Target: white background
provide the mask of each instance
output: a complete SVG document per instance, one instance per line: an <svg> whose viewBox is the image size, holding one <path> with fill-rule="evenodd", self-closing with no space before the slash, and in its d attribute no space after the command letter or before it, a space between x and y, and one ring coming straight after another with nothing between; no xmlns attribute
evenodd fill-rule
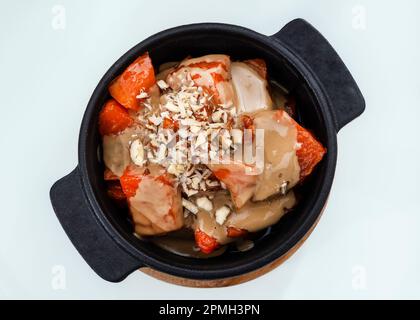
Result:
<svg viewBox="0 0 420 320"><path fill-rule="evenodd" d="M420 145L419 141L420 99L420 44L419 1L411 1L295 1L239 1L213 0L202 5L197 1L84 1L80 0L26 1L0 1L0 125L1 210L0 233L0 298L112 298L159 299L360 298L420 298ZM327 208L318 226L305 244L291 259L275 270L253 281L235 287L212 289L191 289L163 283L137 271L120 284L107 283L94 274L72 246L55 217L49 201L49 189L54 181L71 171L77 164L77 145L79 125L87 102L98 81L113 62L136 43L157 32L170 27L193 22L223 22L242 25L268 35L275 33L287 22L298 17L306 18L326 36L339 53L353 74L366 98L367 108L363 116L345 127L338 135L339 153L336 176ZM57 5L65 9L66 24L64 29L54 29L52 9ZM66 277L65 289L57 289L53 284L54 266L63 266ZM356 22L365 11L365 28Z"/></svg>

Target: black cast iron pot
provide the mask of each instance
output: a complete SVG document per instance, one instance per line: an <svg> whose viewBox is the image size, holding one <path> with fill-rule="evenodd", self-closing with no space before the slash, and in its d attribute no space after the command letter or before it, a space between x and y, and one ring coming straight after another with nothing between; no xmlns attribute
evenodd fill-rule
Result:
<svg viewBox="0 0 420 320"><path fill-rule="evenodd" d="M309 232L318 219L327 200L333 180L337 156L336 134L345 125L363 112L365 105L362 95L347 68L326 39L306 21L298 19L289 23L279 32L271 36L266 36L238 26L210 23L187 25L163 31L141 42L121 57L106 73L97 86L88 104L81 126L79 138L79 163L75 170L54 184L50 193L52 205L61 224L74 245L86 261L97 274L108 281L120 281L136 269L146 266L169 275L191 279L210 280L241 276L264 267L288 254ZM267 63L270 78L275 79L291 91L296 98L299 112L298 119L305 127L311 129L329 151L311 177L301 189L302 199L293 213L287 215L272 228L272 232L258 241L252 250L240 253L227 252L221 256L203 260L178 256L136 238L128 220L108 197L103 179L103 164L99 153L101 141L98 131L98 113L109 96L107 88L109 83L122 72L137 57L147 50L155 66L164 62L181 60L188 55L197 56L212 53L222 53L230 55L234 59L263 58Z"/></svg>

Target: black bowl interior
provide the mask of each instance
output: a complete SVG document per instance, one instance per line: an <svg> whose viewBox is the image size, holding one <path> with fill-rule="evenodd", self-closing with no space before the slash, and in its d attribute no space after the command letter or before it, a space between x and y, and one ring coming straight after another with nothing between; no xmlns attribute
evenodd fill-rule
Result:
<svg viewBox="0 0 420 320"><path fill-rule="evenodd" d="M103 104L109 97L106 86L115 77L119 74L139 55L148 50L155 67L165 62L181 60L188 55L197 56L213 53L221 53L230 55L233 60L256 58L261 58L266 61L270 78L276 80L289 90L296 97L299 122L312 131L325 146L333 146L334 141L329 141L326 121L317 99L301 75L268 41L261 41L247 35L228 32L213 32L183 32L174 37L156 37L151 40L137 46L131 50L116 63L104 77L99 97L95 102L94 110L88 124L89 129L86 136L86 166L90 181L95 197L107 218L122 236L142 253L150 257L152 261L158 261L161 267L154 265L162 271L184 276L207 278L222 270L233 270L240 266L247 265L256 268L268 262L267 257L274 253L278 256L288 251L304 234L300 228L303 224L309 220L315 221L321 211L309 213L319 200L319 192L322 188L327 171L326 158L322 161L313 174L300 189L302 199L295 209L272 228L272 232L258 241L252 250L240 253L228 252L218 257L207 259L195 259L178 256L157 247L150 243L142 241L133 236L133 230L126 213L116 206L107 195L103 175L104 169L99 150L101 142L97 127L97 119L98 113ZM198 273L188 273L187 270L194 270ZM185 270L184 274L175 270Z"/></svg>

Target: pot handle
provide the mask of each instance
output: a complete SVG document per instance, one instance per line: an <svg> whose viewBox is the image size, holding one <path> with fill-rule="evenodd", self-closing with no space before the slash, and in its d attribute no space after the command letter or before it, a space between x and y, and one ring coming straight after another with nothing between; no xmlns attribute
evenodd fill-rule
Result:
<svg viewBox="0 0 420 320"><path fill-rule="evenodd" d="M282 28L280 31L271 37L280 42L298 57L312 70L314 74L320 81L328 98L335 123L337 132L348 123L362 114L365 109L365 101L355 81L344 63L330 44L313 26L303 19L295 19Z"/></svg>
<svg viewBox="0 0 420 320"><path fill-rule="evenodd" d="M133 271L143 266L142 263L131 255L116 243L116 242L107 232L95 216L89 203L85 195L78 166L71 173L56 182L52 187L50 191L50 197L53 208L60 223L73 244L84 259L89 265L99 276L108 281L115 282L120 282L125 278Z"/></svg>

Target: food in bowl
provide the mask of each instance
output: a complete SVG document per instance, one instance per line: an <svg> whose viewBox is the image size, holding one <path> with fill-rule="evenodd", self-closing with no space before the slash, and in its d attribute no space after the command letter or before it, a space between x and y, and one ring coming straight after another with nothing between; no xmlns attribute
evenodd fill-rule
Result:
<svg viewBox="0 0 420 320"><path fill-rule="evenodd" d="M103 155L108 194L131 219L135 235L172 252L185 256L204 258L222 254L228 245L234 243L240 252L251 248L253 235L275 224L296 205L295 187L303 183L322 159L326 150L318 140L295 120L297 106L293 97L280 85L269 79L265 62L261 58L234 62L225 54L214 54L198 57L188 57L181 61L164 63L155 70L149 55L145 52L108 86L112 98L105 103L99 115L99 131L102 137Z"/></svg>

